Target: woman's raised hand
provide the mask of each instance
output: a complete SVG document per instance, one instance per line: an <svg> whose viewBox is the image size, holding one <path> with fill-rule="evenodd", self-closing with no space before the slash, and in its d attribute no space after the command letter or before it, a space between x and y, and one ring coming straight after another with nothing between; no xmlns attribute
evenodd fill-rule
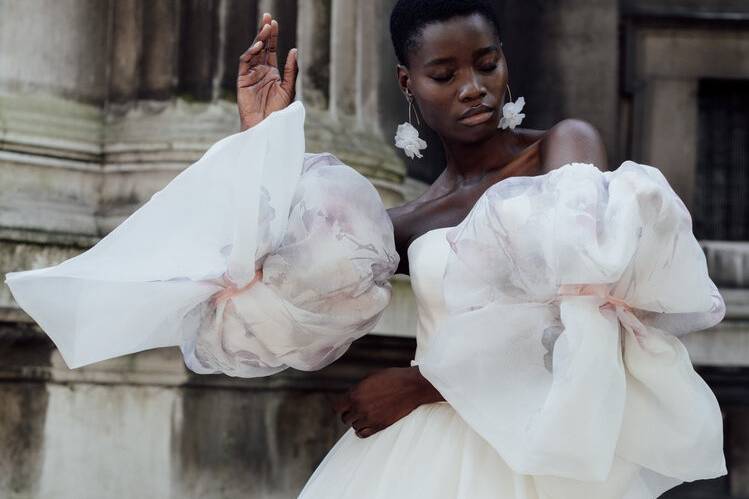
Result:
<svg viewBox="0 0 749 499"><path fill-rule="evenodd" d="M282 79L278 69L277 47L278 37L278 24L267 12L263 17L261 27L251 46L240 56L237 83L237 100L242 129L243 131L257 124L274 111L282 109L289 105L294 99L296 78L298 72L297 49L291 49L287 57Z"/></svg>

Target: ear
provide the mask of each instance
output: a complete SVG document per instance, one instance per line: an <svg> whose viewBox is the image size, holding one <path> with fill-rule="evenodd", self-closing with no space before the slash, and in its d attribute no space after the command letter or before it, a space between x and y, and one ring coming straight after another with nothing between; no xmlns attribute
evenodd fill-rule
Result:
<svg viewBox="0 0 749 499"><path fill-rule="evenodd" d="M402 92L405 95L411 93L409 89L410 74L408 68L403 65L399 64L396 67L396 77Z"/></svg>

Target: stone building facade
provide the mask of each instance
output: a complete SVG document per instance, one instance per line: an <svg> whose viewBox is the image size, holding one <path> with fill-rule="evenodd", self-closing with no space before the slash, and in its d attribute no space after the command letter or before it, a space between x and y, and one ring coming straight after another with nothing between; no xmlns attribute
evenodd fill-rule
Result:
<svg viewBox="0 0 749 499"><path fill-rule="evenodd" d="M272 11L281 24L281 53L299 46L301 68L298 95L306 103L308 150L332 152L370 178L389 207L414 197L438 174L442 156L432 135L425 159L407 163L390 145L395 126L406 118L406 105L398 90L386 21L394 0L0 0L0 273L57 263L90 247L221 137L238 130L233 91L237 57L253 38L259 12ZM749 497L749 196L749 144L746 106L749 83L749 5L741 0L496 0L513 95L527 98L527 126L545 129L564 117L590 120L602 133L612 166L627 158L660 167L695 215L695 228L704 243L712 276L728 300L728 318L714 330L690 335L684 340L696 365L718 396L724 412L729 477L684 485L667 494L673 498L709 497L714 499ZM72 371L65 367L53 346L14 304L7 288L0 286L0 498L291 498L344 429L330 410L330 398L377 368L409 364L414 349L415 309L407 278L396 277L394 299L374 334L359 340L344 358L319 373L286 372L267 379L243 380L187 373L176 350L150 351Z"/></svg>

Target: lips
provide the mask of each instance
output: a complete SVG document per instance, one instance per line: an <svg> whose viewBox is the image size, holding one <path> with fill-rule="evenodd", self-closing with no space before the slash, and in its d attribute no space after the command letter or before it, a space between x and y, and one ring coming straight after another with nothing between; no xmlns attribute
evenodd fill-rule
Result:
<svg viewBox="0 0 749 499"><path fill-rule="evenodd" d="M483 123L487 121L493 117L495 109L484 104L467 109L461 116L458 121L465 125L471 126Z"/></svg>
<svg viewBox="0 0 749 499"><path fill-rule="evenodd" d="M460 118L461 120L475 115L487 112L493 112L493 108L487 105L482 104L477 106L470 108L463 112Z"/></svg>

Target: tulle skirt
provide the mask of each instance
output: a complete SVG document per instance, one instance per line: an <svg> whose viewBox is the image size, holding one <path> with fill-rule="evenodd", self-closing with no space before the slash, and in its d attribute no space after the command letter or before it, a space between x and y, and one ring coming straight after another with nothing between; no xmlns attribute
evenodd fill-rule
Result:
<svg viewBox="0 0 749 499"><path fill-rule="evenodd" d="M447 402L438 402L420 406L408 415L387 428L367 438L358 438L353 429L348 430L326 456L311 477L300 495L299 499L479 499L541 499L536 492L532 477L514 473L487 442L472 430Z"/></svg>

